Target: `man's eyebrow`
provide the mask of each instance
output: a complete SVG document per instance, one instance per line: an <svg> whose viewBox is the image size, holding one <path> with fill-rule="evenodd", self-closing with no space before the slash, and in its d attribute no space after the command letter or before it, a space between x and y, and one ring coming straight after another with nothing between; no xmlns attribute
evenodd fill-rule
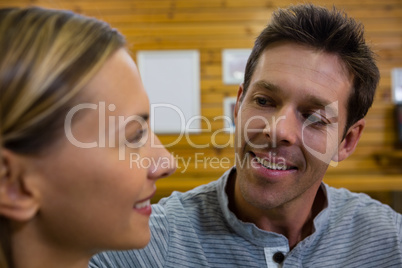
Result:
<svg viewBox="0 0 402 268"><path fill-rule="evenodd" d="M337 115L338 113L338 109L333 107L332 102L322 98L312 95L306 95L304 98L305 103L307 103L312 107L318 109L328 109L329 114ZM279 94L283 91L280 87L276 85L266 81L260 80L253 84L253 87L256 88L267 90L274 93Z"/></svg>
<svg viewBox="0 0 402 268"><path fill-rule="evenodd" d="M305 98L306 102L310 104L310 106L316 107L319 108L324 108L330 104L331 103L325 100L312 95L306 95Z"/></svg>
<svg viewBox="0 0 402 268"><path fill-rule="evenodd" d="M309 103L309 106L315 109L318 109L325 110L328 115L333 115L330 117L337 117L338 115L338 108L337 103L333 102L320 98L319 98L316 96L311 95L307 95L305 98L306 103ZM333 106L336 105L335 107Z"/></svg>
<svg viewBox="0 0 402 268"><path fill-rule="evenodd" d="M261 80L254 83L254 87L255 87L268 90L274 92L282 91L281 90L281 88L271 83L266 81Z"/></svg>

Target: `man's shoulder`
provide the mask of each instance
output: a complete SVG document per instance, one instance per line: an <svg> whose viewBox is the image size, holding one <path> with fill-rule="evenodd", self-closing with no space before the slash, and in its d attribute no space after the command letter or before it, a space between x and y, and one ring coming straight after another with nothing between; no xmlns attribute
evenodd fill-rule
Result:
<svg viewBox="0 0 402 268"><path fill-rule="evenodd" d="M161 199L157 204L152 205L156 215L161 213L166 214L172 213L174 214L183 212L183 210L195 210L204 209L212 206L216 206L218 202L217 201L218 197L217 192L218 179L217 181L213 181L207 184L201 185L193 189L186 192L181 192L175 191L169 196Z"/></svg>
<svg viewBox="0 0 402 268"><path fill-rule="evenodd" d="M327 187L331 204L331 212L333 220L346 220L354 222L365 222L365 224L373 224L378 225L382 223L388 225L394 222L398 228L401 228L400 224L402 224L402 215L393 210L390 206L386 205L364 193L355 193L343 188L339 189L331 187Z"/></svg>

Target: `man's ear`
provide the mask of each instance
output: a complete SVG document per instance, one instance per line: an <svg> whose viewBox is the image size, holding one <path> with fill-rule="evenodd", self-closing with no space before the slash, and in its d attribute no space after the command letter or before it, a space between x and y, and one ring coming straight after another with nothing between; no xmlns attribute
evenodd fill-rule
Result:
<svg viewBox="0 0 402 268"><path fill-rule="evenodd" d="M27 221L35 216L39 209L39 199L34 188L27 183L27 171L26 161L20 156L6 149L2 149L1 153L0 172L0 214L10 219L18 221Z"/></svg>
<svg viewBox="0 0 402 268"><path fill-rule="evenodd" d="M234 115L235 123L237 120L235 119L237 119L241 103L243 96L244 88L244 84L242 84L244 83L240 84L237 95L237 98L234 110Z"/></svg>
<svg viewBox="0 0 402 268"><path fill-rule="evenodd" d="M345 159L351 155L354 151L360 138L365 125L365 120L361 119L358 121L349 128L343 140L340 145L339 145L337 154L333 156L333 161L339 162Z"/></svg>

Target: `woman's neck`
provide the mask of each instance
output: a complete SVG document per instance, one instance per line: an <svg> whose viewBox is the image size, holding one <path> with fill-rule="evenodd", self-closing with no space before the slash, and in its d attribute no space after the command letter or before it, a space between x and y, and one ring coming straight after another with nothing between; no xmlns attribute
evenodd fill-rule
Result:
<svg viewBox="0 0 402 268"><path fill-rule="evenodd" d="M85 268L87 267L92 254L84 254L75 250L68 249L54 243L50 243L49 240L43 238L32 225L32 223L26 223L24 224L13 224L11 239L12 257L14 264L14 268L40 268L44 267L73 268Z"/></svg>
<svg viewBox="0 0 402 268"><path fill-rule="evenodd" d="M10 268L12 265L11 260L12 262L11 255L11 236L10 223L8 219L0 215L0 267Z"/></svg>

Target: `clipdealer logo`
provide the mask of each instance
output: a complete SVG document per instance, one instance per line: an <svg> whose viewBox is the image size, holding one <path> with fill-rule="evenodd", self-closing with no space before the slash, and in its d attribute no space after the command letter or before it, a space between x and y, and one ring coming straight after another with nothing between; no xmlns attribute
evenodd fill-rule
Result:
<svg viewBox="0 0 402 268"><path fill-rule="evenodd" d="M64 124L65 134L70 143L79 148L93 148L118 147L119 151L119 160L126 160L126 148L137 148L150 141L151 148L170 147L175 145L185 138L187 142L192 148L199 149L211 147L220 148L235 147L229 138L224 144L218 143L217 139L217 135L223 132L229 132L230 128L226 127L212 131L212 124L208 118L201 116L196 116L190 119L186 122L185 117L178 107L170 104L151 104L151 116L154 110L161 107L172 109L178 113L181 119L181 130L176 139L168 144L162 145L156 143L153 135L148 136L143 140L133 143L128 141L125 136L125 128L131 122L135 122L141 125L142 128L148 128L147 123L141 116L135 115L126 117L122 116L106 115L106 111L112 112L116 110L116 106L113 104L106 105L105 101L97 104L93 103L84 103L76 105L67 113ZM277 146L277 139L276 135L279 121L286 120L285 116L276 117L274 116L270 117L271 122L265 117L261 115L257 115L249 118L242 125L242 129L236 129L237 133L238 145L243 137L246 143L254 148L268 148ZM333 155L337 151L338 137L338 123L333 123L326 126L326 139L325 150L314 148L305 136L305 130L309 128L315 121L308 118L304 122L301 129L301 137L303 145L310 154L324 162L332 166L337 166L338 163L331 160ZM74 136L72 129L72 122L77 113L86 109L95 110L98 114L98 140L87 142L81 141ZM191 163L197 168L207 168L207 166L211 168L229 168L233 162L230 158L224 157L219 158L217 157L203 156L201 159L201 153L195 153L193 157L184 158L178 155L175 155L176 160L179 167L181 162L185 172ZM187 130L194 120L200 120L205 122L206 128L198 130L204 133L210 133L210 138L209 142L202 144L193 143L192 137ZM130 153L130 166L138 165L145 167L152 165L166 165L167 159L154 160L145 158L141 159L140 155L135 153ZM264 129L272 133L271 142L264 144L254 144L248 138L248 133L264 132ZM333 102L325 107L325 113L327 118L338 117L338 102ZM265 128L252 129L250 126L253 120L263 120ZM212 121L222 120L231 122L230 118L226 116L215 116ZM242 122L240 111L238 114L238 122ZM151 124L158 119L151 117ZM240 157L235 154L236 161ZM116 145L116 134L118 142ZM148 137L152 138L148 141Z"/></svg>

